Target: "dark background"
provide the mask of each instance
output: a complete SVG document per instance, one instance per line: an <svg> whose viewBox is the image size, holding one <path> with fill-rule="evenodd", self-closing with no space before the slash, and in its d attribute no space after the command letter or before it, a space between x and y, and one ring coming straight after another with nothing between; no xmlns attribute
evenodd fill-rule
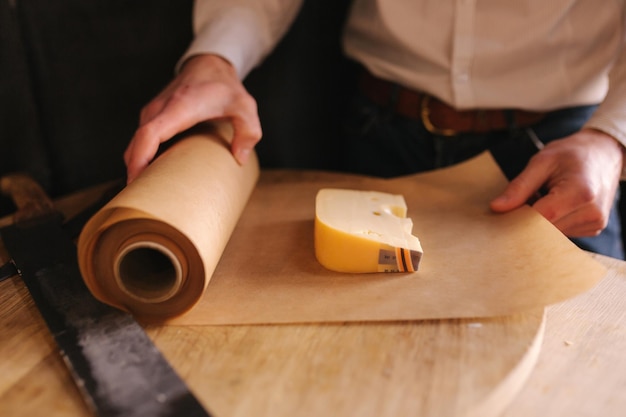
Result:
<svg viewBox="0 0 626 417"><path fill-rule="evenodd" d="M140 109L172 79L174 66L191 40L191 0L0 0L0 174L17 170L30 172L53 197L75 191L87 186L125 176L122 154L137 126ZM346 89L343 81L344 63L340 53L339 32L347 1L314 1L307 1L292 30L262 67L252 72L245 82L249 90L257 99L265 137L257 149L263 166L280 167L325 168L335 165L331 136L338 119L335 111L341 108Z"/></svg>

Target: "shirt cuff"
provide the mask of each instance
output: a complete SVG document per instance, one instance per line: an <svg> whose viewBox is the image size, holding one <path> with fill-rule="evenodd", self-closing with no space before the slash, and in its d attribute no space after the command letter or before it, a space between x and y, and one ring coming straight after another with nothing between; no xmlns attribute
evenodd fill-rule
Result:
<svg viewBox="0 0 626 417"><path fill-rule="evenodd" d="M245 78L248 74L262 59L267 52L269 42L266 29L259 21L258 16L252 9L244 7L234 7L218 14L207 21L200 27L195 30L196 34L194 39L175 67L175 71L179 72L184 62L192 56L203 54L213 54L218 55L230 62L234 67L240 79Z"/></svg>

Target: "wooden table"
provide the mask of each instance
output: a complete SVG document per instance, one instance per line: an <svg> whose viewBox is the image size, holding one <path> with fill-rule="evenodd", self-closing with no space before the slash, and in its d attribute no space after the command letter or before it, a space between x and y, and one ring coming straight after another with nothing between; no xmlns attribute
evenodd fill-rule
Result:
<svg viewBox="0 0 626 417"><path fill-rule="evenodd" d="M537 360L526 363L530 375L522 387L492 398L498 404L491 409L506 417L553 416L623 416L626 405L626 262L600 256L595 257L610 269L605 279L592 290L564 303L548 307L545 317L541 311L518 317L500 318L489 321L457 320L410 322L241 326L147 326L147 332L200 399L217 416L314 416L482 415L464 409L464 398L444 398L436 388L452 381L462 381L471 366L484 366L484 349L476 359L458 344L446 344L445 349L456 349L465 356L463 366L439 370L442 381L424 381L424 362L434 369L442 366L437 357L424 358L426 348L443 340L467 340L495 328L507 330L513 322L544 323L543 342ZM0 355L0 416L89 416L88 412L21 280L16 276L0 284ZM482 340L492 355L506 356L509 352ZM0 260L6 260L4 249L0 246ZM380 346L372 350L364 349L367 344ZM518 394L512 399L505 397L512 392Z"/></svg>
<svg viewBox="0 0 626 417"><path fill-rule="evenodd" d="M504 417L553 416L626 416L626 262L598 255L593 255L609 268L609 273L594 289L566 302L548 307L546 329L542 350L535 368L526 385L504 413Z"/></svg>

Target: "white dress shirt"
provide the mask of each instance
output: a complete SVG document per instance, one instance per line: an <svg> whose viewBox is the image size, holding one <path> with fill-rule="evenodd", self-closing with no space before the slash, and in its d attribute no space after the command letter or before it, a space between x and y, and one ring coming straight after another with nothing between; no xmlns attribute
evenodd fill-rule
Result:
<svg viewBox="0 0 626 417"><path fill-rule="evenodd" d="M343 41L345 53L368 68L375 75L413 89L427 92L460 109L479 108L517 108L540 111L585 104L602 104L586 125L606 132L626 145L626 52L624 42L626 15L624 1L616 0L354 0L345 29ZM201 53L216 53L230 61L243 79L268 54L287 30L301 6L301 0L196 0L194 15L195 39L184 58Z"/></svg>

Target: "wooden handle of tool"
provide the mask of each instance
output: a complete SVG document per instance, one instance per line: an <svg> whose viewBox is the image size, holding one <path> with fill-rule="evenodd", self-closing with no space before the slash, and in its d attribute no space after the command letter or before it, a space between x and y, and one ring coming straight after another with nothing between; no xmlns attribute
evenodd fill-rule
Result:
<svg viewBox="0 0 626 417"><path fill-rule="evenodd" d="M41 186L30 176L23 173L11 173L0 178L0 191L6 196L11 198L18 210L15 214L14 219L16 222L35 219L44 216L48 216L56 212L53 203Z"/></svg>

